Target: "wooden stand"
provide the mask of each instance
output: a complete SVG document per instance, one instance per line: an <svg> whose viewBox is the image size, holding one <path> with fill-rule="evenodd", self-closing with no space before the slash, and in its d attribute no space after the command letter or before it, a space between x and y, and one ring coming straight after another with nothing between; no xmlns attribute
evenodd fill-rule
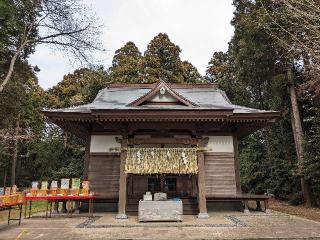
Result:
<svg viewBox="0 0 320 240"><path fill-rule="evenodd" d="M47 201L46 210L46 219L49 215L50 218L52 214L52 203L61 201L65 201L68 206L68 209L67 214L71 216L72 218L73 211L72 207L71 207L75 201L88 201L89 203L89 207L88 212L90 217L93 217L93 213L94 199L97 197L89 195L91 196L35 196L37 197L30 196L25 197L25 211L24 215L26 219L27 217L28 201L29 203L29 211L28 218L32 217L31 216L32 205L32 201L42 200L46 200Z"/></svg>
<svg viewBox="0 0 320 240"><path fill-rule="evenodd" d="M21 222L22 210L22 208L23 204L21 203L15 203L17 204L12 204L5 206L0 207L0 209L6 209L7 207L8 211L8 221L7 219L8 226L10 223L10 221L14 221L14 220L18 221L19 226ZM18 209L19 211L19 218L11 218L11 210L13 210L14 209Z"/></svg>

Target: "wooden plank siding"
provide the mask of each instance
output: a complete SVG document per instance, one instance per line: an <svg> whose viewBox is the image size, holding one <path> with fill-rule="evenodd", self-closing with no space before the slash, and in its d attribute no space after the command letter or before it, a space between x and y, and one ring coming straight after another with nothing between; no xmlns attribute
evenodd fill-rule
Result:
<svg viewBox="0 0 320 240"><path fill-rule="evenodd" d="M119 184L120 162L120 153L90 153L90 157L88 171L88 179L90 182L91 190L96 194L98 198L117 199L119 195Z"/></svg>
<svg viewBox="0 0 320 240"><path fill-rule="evenodd" d="M118 198L119 191L120 153L90 153L88 173L88 178L91 184L91 188L99 198L114 199ZM205 183L206 195L207 197L221 195L236 195L235 167L234 166L234 153L229 153L205 152ZM147 187L145 184L140 192L139 190L141 182L137 181L131 187L129 183L129 193L134 194L140 193L139 195L145 192ZM191 195L193 195L192 186L189 181L188 184L189 189L183 189ZM176 183L180 186L180 181ZM184 183L182 187L187 187Z"/></svg>
<svg viewBox="0 0 320 240"><path fill-rule="evenodd" d="M236 183L235 174L234 157L234 153L226 152L205 152L205 182L206 196L208 197L212 196L227 195L236 195Z"/></svg>

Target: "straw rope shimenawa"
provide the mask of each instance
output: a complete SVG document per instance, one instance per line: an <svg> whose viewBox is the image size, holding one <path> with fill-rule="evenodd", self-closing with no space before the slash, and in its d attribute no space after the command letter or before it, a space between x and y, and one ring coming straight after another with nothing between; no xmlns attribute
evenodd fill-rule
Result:
<svg viewBox="0 0 320 240"><path fill-rule="evenodd" d="M125 173L144 174L195 174L198 172L197 157L197 152L203 149L199 148L125 148L121 150L127 151L126 161L125 168Z"/></svg>

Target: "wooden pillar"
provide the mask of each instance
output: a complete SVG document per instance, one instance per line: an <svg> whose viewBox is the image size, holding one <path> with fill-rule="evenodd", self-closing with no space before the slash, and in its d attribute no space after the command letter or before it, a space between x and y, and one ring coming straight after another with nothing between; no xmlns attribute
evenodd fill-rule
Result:
<svg viewBox="0 0 320 240"><path fill-rule="evenodd" d="M204 156L204 152L202 151L198 151L198 203L199 211L198 218L203 219L205 219L209 217L208 213L207 212L206 202L205 183L205 173Z"/></svg>
<svg viewBox="0 0 320 240"><path fill-rule="evenodd" d="M128 218L126 214L126 208L127 188L127 177L125 171L125 166L127 151L124 149L128 147L128 140L127 138L123 138L121 141L121 146L120 165L120 170L119 189L119 193L118 210L118 214L116 215L116 219L126 219Z"/></svg>
<svg viewBox="0 0 320 240"><path fill-rule="evenodd" d="M84 171L83 176L85 180L88 180L89 165L90 159L90 153L91 139L91 135L87 135L85 148L84 165Z"/></svg>
<svg viewBox="0 0 320 240"><path fill-rule="evenodd" d="M236 193L237 195L241 195L242 194L240 178L240 167L239 154L238 143L238 139L236 135L234 133L233 137L234 155L234 159L235 175L236 189Z"/></svg>

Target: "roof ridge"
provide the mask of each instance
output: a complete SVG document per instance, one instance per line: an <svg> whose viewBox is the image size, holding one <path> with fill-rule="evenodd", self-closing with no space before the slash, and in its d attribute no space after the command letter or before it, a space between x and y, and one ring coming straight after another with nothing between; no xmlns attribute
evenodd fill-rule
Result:
<svg viewBox="0 0 320 240"><path fill-rule="evenodd" d="M230 104L234 105L228 97L225 91L222 90L218 88L217 87L216 91L221 93L221 94L226 101Z"/></svg>
<svg viewBox="0 0 320 240"><path fill-rule="evenodd" d="M175 89L183 89L202 88L212 88L217 89L217 84L211 83L170 83L166 82L166 84L170 86L170 88ZM107 85L106 88L132 88L134 89L139 88L146 88L151 89L155 87L159 82L160 81L153 83L112 83Z"/></svg>

